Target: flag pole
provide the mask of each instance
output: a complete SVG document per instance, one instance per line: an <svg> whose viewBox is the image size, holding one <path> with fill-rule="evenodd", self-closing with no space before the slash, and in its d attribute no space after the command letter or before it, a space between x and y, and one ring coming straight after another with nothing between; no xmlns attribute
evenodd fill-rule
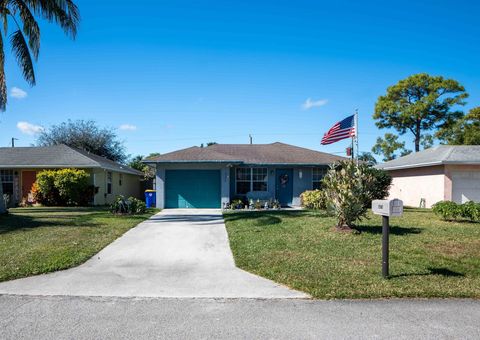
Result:
<svg viewBox="0 0 480 340"><path fill-rule="evenodd" d="M356 155L357 164L358 166L359 158L359 149L358 136L359 132L358 127L358 109L356 109L355 112L355 133ZM353 143L353 140L352 141Z"/></svg>

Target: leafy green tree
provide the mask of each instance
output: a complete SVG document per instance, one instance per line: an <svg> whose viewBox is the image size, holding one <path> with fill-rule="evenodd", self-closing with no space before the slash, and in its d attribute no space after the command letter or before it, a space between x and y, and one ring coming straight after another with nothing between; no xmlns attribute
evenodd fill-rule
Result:
<svg viewBox="0 0 480 340"><path fill-rule="evenodd" d="M390 133L385 133L384 138L378 137L375 144L372 148L372 152L378 155L383 155L383 161L389 161L395 159L397 156L397 151L400 151L400 155L403 156L408 154L412 151L405 149L405 142L398 142L398 136Z"/></svg>
<svg viewBox="0 0 480 340"><path fill-rule="evenodd" d="M424 134L426 135L422 135L422 137L420 143L423 149L428 149L432 147L434 143L434 136L433 136L429 134Z"/></svg>
<svg viewBox="0 0 480 340"><path fill-rule="evenodd" d="M457 120L464 115L459 111L451 111L457 105L465 105L464 99L468 97L464 87L456 81L452 79L446 79L440 76L431 76L425 73L413 75L405 79L400 81L395 85L388 87L386 95L379 97L375 106L375 111L373 118L377 120L376 125L380 128L394 128L402 135L408 132L412 133L414 137L415 151L420 151L420 146L423 134L427 131L442 129L452 125Z"/></svg>
<svg viewBox="0 0 480 340"><path fill-rule="evenodd" d="M437 136L441 141L451 145L480 145L480 107L477 107L470 110L468 114L461 119L456 122L452 127L442 129L438 131Z"/></svg>
<svg viewBox="0 0 480 340"><path fill-rule="evenodd" d="M206 147L213 145L219 144L216 142L207 142L206 145ZM204 143L201 143L200 147L203 148L205 147Z"/></svg>
<svg viewBox="0 0 480 340"><path fill-rule="evenodd" d="M73 121L69 120L58 125L54 125L47 129L42 131L38 136L36 142L38 146L46 146L62 144L80 149L109 159L118 162L123 163L128 159L123 142L119 140L114 129L108 128L100 128L97 123L91 120L79 120Z"/></svg>
<svg viewBox="0 0 480 340"><path fill-rule="evenodd" d="M130 167L135 169L144 173L144 178L146 179L150 179L154 177L155 175L154 169L150 166L142 162L145 158L150 158L161 155L159 154L161 153L152 153L145 157L141 155L138 155L132 158L127 165Z"/></svg>
<svg viewBox="0 0 480 340"><path fill-rule="evenodd" d="M377 163L377 161L373 155L369 152L363 152L359 154L358 158L359 160L364 162L371 166L376 165Z"/></svg>
<svg viewBox="0 0 480 340"><path fill-rule="evenodd" d="M7 102L7 93L5 71L5 56L3 35L7 36L9 32L9 23L14 27L10 36L10 42L13 54L15 57L25 79L29 85L34 86L36 82L33 64L38 58L40 50L40 29L37 22L37 18L58 24L66 34L75 39L80 18L79 12L77 6L70 0L0 0L0 20L2 24L3 32L0 32L0 110L5 111Z"/></svg>

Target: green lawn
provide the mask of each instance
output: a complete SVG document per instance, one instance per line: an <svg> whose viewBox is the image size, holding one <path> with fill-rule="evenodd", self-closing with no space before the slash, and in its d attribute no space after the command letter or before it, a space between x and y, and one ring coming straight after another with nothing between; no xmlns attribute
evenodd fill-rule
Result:
<svg viewBox="0 0 480 340"><path fill-rule="evenodd" d="M370 219L359 223L360 234L349 234L332 231L335 220L320 212L300 211L244 212L225 213L225 218L231 246L237 266L248 271L308 293L314 297L326 299L337 298L427 297L465 297L480 298L480 223L454 222L443 222L428 209L406 209L404 217L391 219L390 258L390 279L384 280L381 276L381 217L372 215Z"/></svg>
<svg viewBox="0 0 480 340"><path fill-rule="evenodd" d="M69 268L83 263L96 253L130 229L157 211L152 209L143 215L133 216L114 216L103 208L80 208L76 207L68 208L35 207L10 209L9 215L0 216L0 281L7 280Z"/></svg>

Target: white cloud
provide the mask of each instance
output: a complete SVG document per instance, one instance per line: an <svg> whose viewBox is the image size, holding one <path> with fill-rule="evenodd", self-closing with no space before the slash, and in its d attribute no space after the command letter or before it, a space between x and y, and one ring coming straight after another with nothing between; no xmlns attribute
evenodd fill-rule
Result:
<svg viewBox="0 0 480 340"><path fill-rule="evenodd" d="M17 128L23 133L29 135L33 135L41 132L45 129L41 126L32 124L27 122L22 121L17 123Z"/></svg>
<svg viewBox="0 0 480 340"><path fill-rule="evenodd" d="M320 107L325 105L329 102L328 101L327 99L313 100L311 98L307 98L307 100L302 104L302 108L305 110L308 110L314 107Z"/></svg>
<svg viewBox="0 0 480 340"><path fill-rule="evenodd" d="M12 87L11 91L10 92L10 96L14 98L21 99L23 99L27 97L27 92L17 87Z"/></svg>
<svg viewBox="0 0 480 340"><path fill-rule="evenodd" d="M120 130L129 131L133 131L137 130L137 126L130 124L123 124L122 125L121 124L119 128Z"/></svg>

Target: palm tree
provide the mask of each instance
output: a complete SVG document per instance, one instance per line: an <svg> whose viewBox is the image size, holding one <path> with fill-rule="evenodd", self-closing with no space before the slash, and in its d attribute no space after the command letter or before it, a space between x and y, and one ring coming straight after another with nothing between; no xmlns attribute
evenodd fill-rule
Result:
<svg viewBox="0 0 480 340"><path fill-rule="evenodd" d="M70 0L0 0L0 110L5 112L7 100L6 79L4 69L5 60L4 39L9 34L9 25L13 27L10 37L10 42L13 54L22 71L24 78L30 86L34 86L36 82L33 61L38 59L40 48L40 29L36 17L58 24L69 37L75 38L80 17L77 6Z"/></svg>
<svg viewBox="0 0 480 340"><path fill-rule="evenodd" d="M69 37L75 38L80 17L77 6L70 0L0 0L0 110L5 112L7 101L7 93L5 71L4 67L5 63L4 39L9 33L9 24L13 26L13 33L10 34L10 42L13 54L22 71L24 78L30 86L34 86L36 82L33 61L38 59L40 48L40 29L35 17L58 24ZM5 212L5 206L3 198L3 192L0 178L0 214Z"/></svg>

